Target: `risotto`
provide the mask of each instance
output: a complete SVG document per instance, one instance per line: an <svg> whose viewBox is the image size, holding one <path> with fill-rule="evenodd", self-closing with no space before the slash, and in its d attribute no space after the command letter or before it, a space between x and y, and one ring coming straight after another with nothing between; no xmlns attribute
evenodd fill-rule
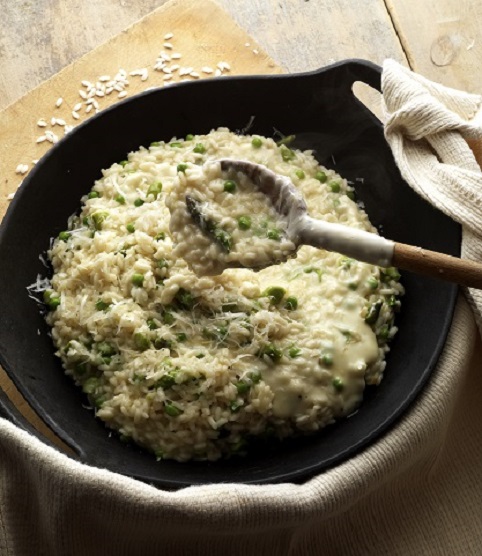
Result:
<svg viewBox="0 0 482 556"><path fill-rule="evenodd" d="M202 164L222 157L250 160L291 178L304 196L311 216L375 232L363 210L355 203L351 186L333 171L320 167L311 152L300 152L261 136L239 136L223 128L207 134L154 143L129 154L128 159L112 165L81 200L81 209L54 241L49 256L54 270L49 289L44 294L53 340L66 372L87 395L98 417L123 436L150 450L160 459L215 459L244 452L251 437L283 437L316 431L353 412L361 402L365 385L376 385L382 379L389 342L396 332L394 317L403 289L395 268L380 268L307 246L299 249L296 257L257 272L245 268L227 269L221 275L199 276L190 269L198 259L174 244L169 230L171 206L174 218L187 218L178 205L181 193L198 177ZM241 201L243 185L219 181L216 192L228 213L212 217L228 235L218 234L219 257L229 254L222 246L226 238L243 251L243 241L263 241L273 250L292 249L269 206L257 205L248 212ZM187 219L177 230L195 234ZM206 249L212 247L212 237L206 237Z"/></svg>

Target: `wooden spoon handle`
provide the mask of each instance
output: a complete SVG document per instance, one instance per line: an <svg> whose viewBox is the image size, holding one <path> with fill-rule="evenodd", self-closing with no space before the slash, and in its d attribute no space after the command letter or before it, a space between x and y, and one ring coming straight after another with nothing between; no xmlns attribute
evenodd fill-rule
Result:
<svg viewBox="0 0 482 556"><path fill-rule="evenodd" d="M461 285L475 288L482 289L482 265L470 260L462 259L444 254L435 252L418 247L400 243L395 243L392 260L393 266L399 267L414 272L457 283Z"/></svg>

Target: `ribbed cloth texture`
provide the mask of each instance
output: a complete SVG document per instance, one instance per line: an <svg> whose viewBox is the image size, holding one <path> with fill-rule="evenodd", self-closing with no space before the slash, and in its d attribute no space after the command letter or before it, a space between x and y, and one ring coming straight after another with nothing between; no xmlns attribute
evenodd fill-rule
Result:
<svg viewBox="0 0 482 556"><path fill-rule="evenodd" d="M114 473L79 464L4 420L0 420L0 556L187 555L191 556L284 555L294 556L437 555L464 556L482 554L482 483L479 470L482 460L482 378L480 356L482 352L473 314L463 297L459 298L446 347L427 387L403 418L381 439L355 457L301 485L286 484L259 486L229 484L197 486L170 493ZM386 134L405 179L425 198L464 224L464 254L480 256L476 238L482 223L480 216L480 173L464 139L480 140L480 131L469 122L481 99L435 85L391 62L386 63L383 78L387 115ZM468 297L476 310L482 308L476 291ZM421 102L429 106L427 120Z"/></svg>
<svg viewBox="0 0 482 556"><path fill-rule="evenodd" d="M436 84L390 60L386 60L383 68L382 85L385 114L385 135L403 177L414 190L440 210L462 225L463 234L462 247L462 256L482 263L482 172L475 155L480 153L482 142L482 129L476 116L480 109L482 97L462 92ZM482 291L470 289L466 292L482 334ZM472 150L469 141L478 148Z"/></svg>

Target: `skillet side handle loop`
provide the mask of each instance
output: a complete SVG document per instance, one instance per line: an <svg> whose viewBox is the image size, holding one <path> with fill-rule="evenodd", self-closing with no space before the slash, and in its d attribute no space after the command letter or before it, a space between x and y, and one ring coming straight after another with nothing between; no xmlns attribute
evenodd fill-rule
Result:
<svg viewBox="0 0 482 556"><path fill-rule="evenodd" d="M347 62L347 64L352 80L352 85L358 81L362 82L376 90L381 92L381 85L382 67L369 61L360 59L354 59Z"/></svg>
<svg viewBox="0 0 482 556"><path fill-rule="evenodd" d="M411 271L456 283L460 285L480 289L482 289L482 265L470 260L455 257L400 243L395 243L392 262L395 266Z"/></svg>

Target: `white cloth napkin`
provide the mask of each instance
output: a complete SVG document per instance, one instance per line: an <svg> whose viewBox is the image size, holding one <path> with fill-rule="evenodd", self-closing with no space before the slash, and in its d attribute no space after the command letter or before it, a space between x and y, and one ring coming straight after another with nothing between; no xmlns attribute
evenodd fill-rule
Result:
<svg viewBox="0 0 482 556"><path fill-rule="evenodd" d="M433 82L405 68L393 60L386 60L383 67L382 83L385 117L385 135L403 177L416 192L440 210L462 225L463 232L462 247L462 256L482 263L482 172L476 157L482 155L482 112L480 112L482 97L449 88ZM471 289L466 292L475 314L479 329L482 334L482 291ZM473 151L468 142L472 143Z"/></svg>
<svg viewBox="0 0 482 556"><path fill-rule="evenodd" d="M388 555L392 556L431 555L465 556L482 553L482 483L479 471L482 458L482 441L479 431L482 420L482 376L479 359L471 362L475 347L481 353L472 312L460 296L446 346L429 383L405 416L380 440L343 464L299 485L290 484L255 486L234 484L206 485L168 492L114 473L80 464L5 421L0 419L0 555L95 556L205 555L348 556ZM463 255L481 259L481 247L476 242L482 222L481 174L464 138L480 139L480 129L469 120L479 107L480 98L435 85L390 61L385 64L383 75L384 99L388 116L385 132L405 178L420 194L464 225ZM469 292L472 305L480 311L482 300L478 292Z"/></svg>

